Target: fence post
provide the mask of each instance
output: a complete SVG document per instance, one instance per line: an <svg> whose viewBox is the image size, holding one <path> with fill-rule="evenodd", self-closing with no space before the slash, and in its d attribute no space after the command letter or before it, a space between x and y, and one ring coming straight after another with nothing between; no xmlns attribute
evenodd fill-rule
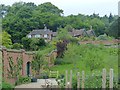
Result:
<svg viewBox="0 0 120 90"><path fill-rule="evenodd" d="M102 74L102 89L105 89L106 87L106 69L104 67Z"/></svg>
<svg viewBox="0 0 120 90"><path fill-rule="evenodd" d="M110 90L113 90L113 69L110 69L110 77L109 80L110 78L109 83Z"/></svg>
<svg viewBox="0 0 120 90"><path fill-rule="evenodd" d="M84 90L84 86L85 80L85 74L83 70L82 73L82 90Z"/></svg>
<svg viewBox="0 0 120 90"><path fill-rule="evenodd" d="M77 90L81 89L80 88L80 72L77 72Z"/></svg>
<svg viewBox="0 0 120 90"><path fill-rule="evenodd" d="M66 88L68 88L68 71L66 69Z"/></svg>
<svg viewBox="0 0 120 90"><path fill-rule="evenodd" d="M70 88L72 88L72 70L70 70Z"/></svg>

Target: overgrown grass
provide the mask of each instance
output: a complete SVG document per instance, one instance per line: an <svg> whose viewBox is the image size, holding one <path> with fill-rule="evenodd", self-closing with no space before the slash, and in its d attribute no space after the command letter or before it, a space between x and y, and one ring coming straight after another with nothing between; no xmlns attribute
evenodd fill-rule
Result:
<svg viewBox="0 0 120 90"><path fill-rule="evenodd" d="M109 73L110 68L113 68L114 69L114 73L116 77L118 74L118 48L108 48L101 45L83 45L69 44L68 47L67 51L65 51L64 58L63 56L62 61L66 62L67 63L72 63L70 64L56 65L52 67L51 66L51 70L58 70L60 74L65 74L65 71L68 70L73 70L73 74L76 74L77 71L81 72L83 69L87 75L91 75L93 73L99 73L101 74L103 68L106 68L108 75Z"/></svg>
<svg viewBox="0 0 120 90"><path fill-rule="evenodd" d="M102 75L102 69L105 68L106 68L107 72L107 76L109 76L109 71L111 67L114 71L114 81L118 76L118 48L111 48L105 47L102 45L92 45L90 44L86 45L82 45L70 44L69 43L68 48L65 52L64 56L61 61L64 62L64 63L57 65L54 66L49 69L53 70L57 70L59 71L59 75L65 75L65 71L68 70L70 74L70 70L74 71L73 72L73 87L77 88L76 87L76 80L77 80L76 76L77 72L81 72L80 73L81 76L83 69L85 72L86 81L85 86L87 88L96 88L94 87L100 88L102 84L101 85L102 81L101 83L102 77L101 79ZM115 82L115 83L118 81L116 80ZM113 85L116 87L115 85L117 85L115 84ZM108 84L107 83L107 86L108 88ZM70 75L69 73L68 75ZM107 81L108 82L108 78ZM71 64L68 64L69 63Z"/></svg>

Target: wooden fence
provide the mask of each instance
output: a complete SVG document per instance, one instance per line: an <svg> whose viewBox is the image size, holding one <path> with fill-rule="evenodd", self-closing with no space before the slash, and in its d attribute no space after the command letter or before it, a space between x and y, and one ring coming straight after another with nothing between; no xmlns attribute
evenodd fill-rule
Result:
<svg viewBox="0 0 120 90"><path fill-rule="evenodd" d="M80 72L77 72L77 89L80 90L80 88L83 90L84 90L85 86L85 73L86 72L82 71L82 74L80 78ZM72 88L72 70L70 70L70 75L66 69L65 82L65 88ZM103 69L102 74L102 78L101 82L102 80L102 85L101 85L103 90L105 90L106 86L106 81L107 77L106 73L106 69ZM109 86L110 90L113 90L113 69L110 69L109 76ZM68 76L69 74L70 76L70 77ZM69 77L69 79L67 78Z"/></svg>

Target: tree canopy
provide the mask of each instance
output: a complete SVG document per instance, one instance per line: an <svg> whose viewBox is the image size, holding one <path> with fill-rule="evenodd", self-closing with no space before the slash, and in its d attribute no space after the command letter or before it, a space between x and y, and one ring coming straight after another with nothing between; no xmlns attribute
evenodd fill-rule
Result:
<svg viewBox="0 0 120 90"><path fill-rule="evenodd" d="M89 30L91 25L93 28L93 29L97 35L98 36L105 33L107 33L111 30L108 29L111 24L115 21L117 16L112 15L112 13L111 12L109 16L106 15L102 17L98 16L100 15L98 14L93 13L93 15L85 15L81 14L75 15L63 16L64 11L60 9L56 6L49 2L44 3L39 5L35 5L35 4L31 2L27 3L23 2L17 2L12 5L13 6L8 6L1 4L0 7L0 15L3 19L2 20L2 28L11 35L11 39L13 43L22 43L22 38L26 36L28 33L34 29L40 29L44 28L44 24L46 24L47 28L48 28L53 31L57 31L58 29L56 28L63 28L67 26L68 28L68 29L72 27L72 28L79 29L86 28L84 29ZM110 33L109 35L111 35Z"/></svg>

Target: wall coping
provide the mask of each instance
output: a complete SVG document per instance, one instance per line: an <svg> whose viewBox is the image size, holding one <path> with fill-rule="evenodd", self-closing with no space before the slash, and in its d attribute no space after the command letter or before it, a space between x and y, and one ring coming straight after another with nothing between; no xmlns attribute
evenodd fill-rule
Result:
<svg viewBox="0 0 120 90"><path fill-rule="evenodd" d="M25 54L34 54L36 52L30 51L26 51L23 49L18 50L16 49L10 49L4 48L0 48L0 51L6 50L8 52L20 53L25 52Z"/></svg>

